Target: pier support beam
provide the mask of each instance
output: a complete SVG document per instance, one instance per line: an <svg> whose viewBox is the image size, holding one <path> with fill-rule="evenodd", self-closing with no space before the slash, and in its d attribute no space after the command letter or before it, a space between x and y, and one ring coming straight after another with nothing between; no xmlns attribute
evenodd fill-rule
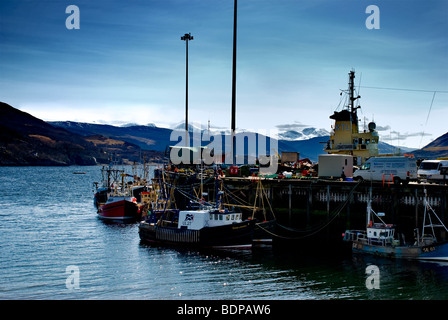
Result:
<svg viewBox="0 0 448 320"><path fill-rule="evenodd" d="M292 222L292 186L293 185L289 184L289 193L288 191L289 197L289 223L291 226Z"/></svg>
<svg viewBox="0 0 448 320"><path fill-rule="evenodd" d="M351 229L351 224L350 209L350 205L351 201L350 200L347 204L346 208L347 220L346 218L347 224L346 222L347 229Z"/></svg>
<svg viewBox="0 0 448 320"><path fill-rule="evenodd" d="M441 193L441 197L440 195L441 201L441 217L439 217L443 220L441 221L445 221L445 216L447 201L446 202L447 192L445 188ZM442 235L443 239L441 240L446 240L446 235L447 237L445 230L442 231Z"/></svg>
<svg viewBox="0 0 448 320"><path fill-rule="evenodd" d="M309 225L310 211L309 191L309 188L307 188L306 191L306 227L310 226Z"/></svg>
<svg viewBox="0 0 448 320"><path fill-rule="evenodd" d="M418 191L419 190L415 189L415 219L415 228L418 228L419 225L418 220L418 208L419 202L418 195Z"/></svg>

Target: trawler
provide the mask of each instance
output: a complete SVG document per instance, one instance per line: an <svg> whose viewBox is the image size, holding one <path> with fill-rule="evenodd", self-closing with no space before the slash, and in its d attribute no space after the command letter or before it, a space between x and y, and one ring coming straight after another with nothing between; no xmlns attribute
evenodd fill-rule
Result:
<svg viewBox="0 0 448 320"><path fill-rule="evenodd" d="M158 185L161 189L160 194L164 196L166 201L152 207L150 211L139 224L139 234L141 241L151 244L161 244L197 248L230 249L250 249L252 246L253 234L256 221L253 219L243 219L242 213L232 209L224 208L223 198L224 192L220 191L216 192L216 202L213 204L202 199L194 198L181 190L176 189L182 194L191 199L188 208L181 210L174 208L169 208L168 201L172 193L166 190L168 183L162 182ZM200 194L205 195L202 191L202 169L201 171L201 190ZM218 178L214 182L218 184Z"/></svg>
<svg viewBox="0 0 448 320"><path fill-rule="evenodd" d="M348 97L348 102L342 111L336 111L329 118L335 120L335 122L330 135L330 139L327 144L325 151L330 154L352 155L354 158L353 165L361 165L367 158L378 155L378 146L379 138L375 123L371 121L368 125L368 130L364 129L361 133L359 129L357 110L360 108L360 104L354 105L360 98L359 94L355 97L354 81L355 77L355 71L351 70L349 74L349 82Z"/></svg>
<svg viewBox="0 0 448 320"><path fill-rule="evenodd" d="M406 243L398 238L396 232L395 225L385 223L381 218L384 214L373 211L371 204L371 194L368 202L366 215L367 217L367 226L365 230L347 230L343 235L343 240L352 244L352 252L367 254L391 258L425 260L448 261L448 241L438 240L436 236L435 228L443 228L446 233L448 230L431 206L427 200L426 189L425 189L423 225L421 235L418 229L413 230L416 236L415 242L411 243ZM374 218L379 219L381 222L374 222Z"/></svg>

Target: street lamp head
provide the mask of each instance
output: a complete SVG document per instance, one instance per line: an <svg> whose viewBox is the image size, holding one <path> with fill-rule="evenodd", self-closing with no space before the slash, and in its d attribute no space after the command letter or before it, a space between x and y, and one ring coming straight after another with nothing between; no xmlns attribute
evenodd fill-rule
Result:
<svg viewBox="0 0 448 320"><path fill-rule="evenodd" d="M191 36L191 33L187 33L189 34L185 34L184 36L181 36L181 40L193 40L193 36Z"/></svg>

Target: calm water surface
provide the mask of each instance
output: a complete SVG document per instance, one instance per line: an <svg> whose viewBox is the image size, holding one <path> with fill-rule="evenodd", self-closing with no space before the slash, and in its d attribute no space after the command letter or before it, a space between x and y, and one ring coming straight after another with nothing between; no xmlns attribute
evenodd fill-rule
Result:
<svg viewBox="0 0 448 320"><path fill-rule="evenodd" d="M74 167L52 168L40 167L4 168L0 169L0 299L185 299L189 300L228 299L279 299L283 300L304 299L448 299L448 264L398 261L357 256L324 258L325 252L319 257L311 257L292 252L276 252L269 248L258 248L251 251L201 252L148 246L140 243L137 224L106 223L98 219L93 204L93 182L101 180L100 167ZM379 289L367 289L366 284L366 267L373 264L379 267ZM65 271L68 266L76 266L79 270L79 289L67 289L66 280L71 276ZM87 174L72 174L76 171L83 171Z"/></svg>

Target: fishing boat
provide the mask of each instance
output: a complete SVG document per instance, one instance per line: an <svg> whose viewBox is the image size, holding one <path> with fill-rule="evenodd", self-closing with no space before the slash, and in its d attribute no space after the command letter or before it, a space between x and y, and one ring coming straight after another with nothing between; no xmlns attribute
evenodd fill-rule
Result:
<svg viewBox="0 0 448 320"><path fill-rule="evenodd" d="M152 220L151 216L139 224L139 234L142 242L207 248L224 249L232 249L251 248L252 244L253 231L255 222L254 220L242 220L241 213L233 212L226 210L218 210L210 208L206 208L198 210L166 210L160 219Z"/></svg>
<svg viewBox="0 0 448 320"><path fill-rule="evenodd" d="M143 175L142 177L137 174L137 165L133 165L133 174L128 174L122 169L117 169L112 163L108 166L103 166L102 171L102 179L101 186L98 182L94 182L95 191L94 196L94 204L97 209L98 216L103 219L120 220L128 220L141 218L141 213L148 204L151 192L151 187L147 185L148 175L147 165L143 163ZM132 177L133 181L126 181L127 177Z"/></svg>
<svg viewBox="0 0 448 320"><path fill-rule="evenodd" d="M139 184L134 181L134 183L128 184L123 181L120 185L111 188L109 191L106 202L102 204L98 207L98 214L101 219L124 220L136 220L140 219L142 213L148 204L152 191L150 186L142 185ZM99 190L96 194L96 198L101 194ZM122 177L127 176L126 174L122 174Z"/></svg>
<svg viewBox="0 0 448 320"><path fill-rule="evenodd" d="M137 201L137 197L143 189L139 186L135 186L126 182L125 179L128 175L122 170L113 169L107 168L107 182L103 188L97 190L95 197L98 217L102 219L117 220L125 220L138 219L140 215L139 205ZM105 202L99 202L105 200Z"/></svg>
<svg viewBox="0 0 448 320"><path fill-rule="evenodd" d="M253 233L254 232L255 220L249 219L243 219L242 213L224 208L223 201L223 190L216 192L216 200L214 204L205 201L204 198L191 200L189 207L184 210L174 209L167 207L170 190L165 189L165 185L161 182L160 186L165 200L160 202L158 207L154 206L155 210L151 210L139 224L139 235L142 242L190 247L221 249L248 249L252 247Z"/></svg>
<svg viewBox="0 0 448 320"><path fill-rule="evenodd" d="M140 214L136 198L132 196L116 195L118 196L109 196L105 204L100 207L98 211L98 215L101 219L118 220L128 220L135 219L139 218Z"/></svg>
<svg viewBox="0 0 448 320"><path fill-rule="evenodd" d="M101 169L101 173L102 177L101 182L93 182L94 190L94 206L98 210L107 202L108 198L112 191L114 184L117 185L118 183L120 173L122 173L125 171L116 169L112 163L107 166L103 166Z"/></svg>
<svg viewBox="0 0 448 320"><path fill-rule="evenodd" d="M435 260L448 261L448 241L438 241L436 235L435 228L444 228L448 233L448 230L441 220L427 201L425 189L424 208L424 214L422 231L420 235L419 229L415 229L416 238L414 243L406 243L398 239L396 233L396 226L392 224L387 224L380 218L384 216L384 213L376 213L372 210L370 197L367 207L367 225L366 230L347 230L343 236L343 240L352 244L352 252L368 254L392 258L426 260ZM377 223L372 220L377 217L381 222ZM435 218L436 223L433 223L433 218ZM427 229L431 231L426 233Z"/></svg>

